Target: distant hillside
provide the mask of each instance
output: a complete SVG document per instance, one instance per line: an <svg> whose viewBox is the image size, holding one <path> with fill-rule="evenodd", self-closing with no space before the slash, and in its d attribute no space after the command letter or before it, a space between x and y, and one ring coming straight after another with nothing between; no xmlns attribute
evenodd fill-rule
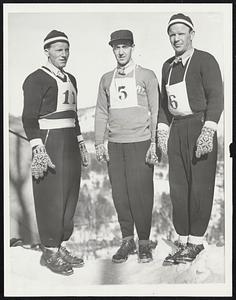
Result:
<svg viewBox="0 0 236 300"><path fill-rule="evenodd" d="M95 106L94 106L86 108L80 109L79 108L78 115L78 116L80 124L81 130L83 133L88 132L94 132L94 128L95 110Z"/></svg>
<svg viewBox="0 0 236 300"><path fill-rule="evenodd" d="M93 132L94 130L95 107L95 106L92 107L84 108L78 110L78 116L82 132ZM25 136L22 124L21 116L17 116L9 115L9 129L16 130L17 130L17 133L24 134L24 136Z"/></svg>

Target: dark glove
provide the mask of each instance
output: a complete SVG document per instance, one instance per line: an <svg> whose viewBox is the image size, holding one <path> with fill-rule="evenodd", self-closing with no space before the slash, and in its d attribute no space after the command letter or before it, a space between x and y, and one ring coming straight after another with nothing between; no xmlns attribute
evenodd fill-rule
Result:
<svg viewBox="0 0 236 300"><path fill-rule="evenodd" d="M213 139L215 131L214 129L209 128L205 126L204 125L198 138L196 144L197 148L195 153L197 158L200 158L201 156L210 152L213 150Z"/></svg>
<svg viewBox="0 0 236 300"><path fill-rule="evenodd" d="M158 163L158 158L156 154L156 143L153 143L153 141L150 145L149 149L147 151L145 160L146 162L147 163L151 165L157 165Z"/></svg>
<svg viewBox="0 0 236 300"><path fill-rule="evenodd" d="M55 165L52 162L49 156L46 151L46 149L44 145L39 145L34 148L33 149L33 158L31 168L32 172L32 176L36 179L45 177L44 176L44 172L46 172L48 168L50 168L55 169Z"/></svg>
<svg viewBox="0 0 236 300"><path fill-rule="evenodd" d="M89 163L89 154L86 148L84 141L81 141L79 144L80 153L81 155L82 165L85 167L87 167Z"/></svg>
<svg viewBox="0 0 236 300"><path fill-rule="evenodd" d="M107 150L105 146L103 145L105 144L100 144L96 146L95 147L97 160L101 162L106 161L104 162L108 162L109 160L109 155Z"/></svg>

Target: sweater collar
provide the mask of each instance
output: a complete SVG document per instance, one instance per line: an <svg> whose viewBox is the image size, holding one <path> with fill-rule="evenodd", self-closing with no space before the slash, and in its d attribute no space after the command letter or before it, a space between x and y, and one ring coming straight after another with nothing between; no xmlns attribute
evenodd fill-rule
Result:
<svg viewBox="0 0 236 300"><path fill-rule="evenodd" d="M194 51L194 48L192 48L188 50L181 55L180 56L176 56L173 62L173 64L175 63L182 62L182 65L185 66L185 65L188 60L192 55Z"/></svg>
<svg viewBox="0 0 236 300"><path fill-rule="evenodd" d="M64 76L63 70L59 70L58 68L48 61L46 65L45 65L51 72L57 76L61 77L65 77Z"/></svg>
<svg viewBox="0 0 236 300"><path fill-rule="evenodd" d="M131 59L129 63L123 67L119 66L117 66L117 70L118 74L122 75L126 75L132 71L134 69L135 65L134 61Z"/></svg>

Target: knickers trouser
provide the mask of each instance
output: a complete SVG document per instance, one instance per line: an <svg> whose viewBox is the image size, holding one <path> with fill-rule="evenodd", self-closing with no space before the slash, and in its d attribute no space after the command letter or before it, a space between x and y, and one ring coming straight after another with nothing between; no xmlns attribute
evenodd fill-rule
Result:
<svg viewBox="0 0 236 300"><path fill-rule="evenodd" d="M55 170L49 169L43 179L37 180L33 179L33 189L37 222L41 242L44 246L51 247L56 247L60 246L61 242L69 239L73 231L74 224L73 219L78 199L80 185L81 171L81 158L75 131L74 128L65 128L61 129L50 129L46 143L46 150L52 161L56 166ZM47 130L41 130L42 139L44 142Z"/></svg>
<svg viewBox="0 0 236 300"><path fill-rule="evenodd" d="M134 225L135 225L138 236L140 240L148 240L150 235L153 204L153 166L145 165L145 159L146 153L150 145L150 140L147 141L131 143L120 143L108 142L108 149L110 160L108 164L108 168L109 176L112 188L112 194L114 203L118 216L118 220L120 225L123 238L134 235Z"/></svg>
<svg viewBox="0 0 236 300"><path fill-rule="evenodd" d="M213 147L213 151L196 159L195 155L197 138L199 137L204 121L203 113L198 114L185 117L178 119L174 119L171 126L170 134L168 143L169 173L170 195L173 207L173 222L176 232L180 235L184 235L203 236L207 228L211 213L213 201L215 177L216 172L217 150L217 134L214 135Z"/></svg>

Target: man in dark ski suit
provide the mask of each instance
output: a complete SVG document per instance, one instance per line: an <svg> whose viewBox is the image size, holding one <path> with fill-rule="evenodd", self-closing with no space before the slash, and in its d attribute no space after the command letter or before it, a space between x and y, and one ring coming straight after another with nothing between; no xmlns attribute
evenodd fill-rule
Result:
<svg viewBox="0 0 236 300"><path fill-rule="evenodd" d="M32 149L32 165L33 187L36 215L39 233L42 245L43 253L41 259L41 264L45 265L54 272L64 275L70 275L74 272L72 267L81 267L84 263L82 259L72 255L65 246L73 231L73 219L78 199L80 185L81 171L81 161L84 166L88 166L88 153L85 146L81 132L77 114L77 85L74 76L64 71L69 55L69 41L67 36L62 32L54 30L48 34L44 40L44 50L48 60L47 64L29 75L25 80L23 85L24 97L24 106L22 118L24 128Z"/></svg>
<svg viewBox="0 0 236 300"><path fill-rule="evenodd" d="M194 260L199 253L204 249L203 240L210 219L213 200L217 155L217 125L223 109L223 88L221 74L218 63L211 54L193 48L192 43L194 36L194 27L192 21L189 17L179 13L172 16L168 24L167 30L171 44L176 54L165 62L162 69L162 98L159 112L157 133L158 145L165 154L168 150L170 195L173 207L173 224L179 237L177 243L178 248L177 252L166 257L164 264L185 263Z"/></svg>

